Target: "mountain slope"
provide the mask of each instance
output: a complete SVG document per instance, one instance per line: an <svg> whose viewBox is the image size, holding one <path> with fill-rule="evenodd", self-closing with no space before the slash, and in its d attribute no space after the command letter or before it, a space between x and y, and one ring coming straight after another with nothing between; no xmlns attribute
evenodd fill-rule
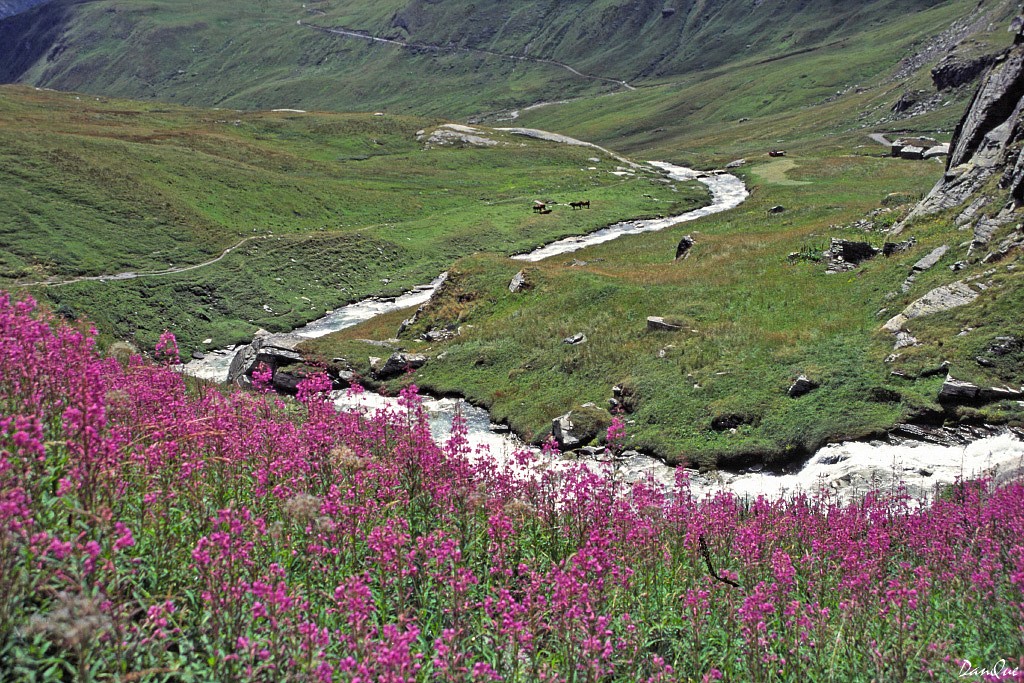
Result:
<svg viewBox="0 0 1024 683"><path fill-rule="evenodd" d="M0 289L41 281L52 285L38 291L69 314L85 314L111 335L152 346L159 332L171 325L185 346L212 337L220 346L249 339L257 327L280 331L300 325L343 303L374 294L395 294L432 279L456 258L478 250L515 254L562 236L593 230L626 217L652 214L705 201L703 186L669 188L649 174L626 180L612 173L614 163L594 163L594 149L544 143L493 131L480 143L463 142L457 130L439 129L437 120L385 115L285 111L240 113L141 103L6 86L0 94ZM588 212L557 211L542 217L528 210L534 199L584 196L595 200Z"/></svg>
<svg viewBox="0 0 1024 683"><path fill-rule="evenodd" d="M27 10L48 0L0 0L0 19L6 18Z"/></svg>
<svg viewBox="0 0 1024 683"><path fill-rule="evenodd" d="M530 2L438 2L386 0L378 3L275 0L199 4L182 0L153 0L139 5L103 0L54 0L0 23L0 43L16 46L0 55L0 80L55 88L214 106L361 109L382 107L451 116L513 108L538 101L625 90L620 80L639 87L724 68L746 67L824 51L862 53L861 67L838 79L846 85L874 77L961 16L990 13L996 21L1013 9L1004 1L874 0L864 3L709 0L680 3L670 13L660 1ZM887 31L887 43L879 46L865 36ZM785 106L798 107L808 103L799 97ZM370 36L397 42L370 41Z"/></svg>

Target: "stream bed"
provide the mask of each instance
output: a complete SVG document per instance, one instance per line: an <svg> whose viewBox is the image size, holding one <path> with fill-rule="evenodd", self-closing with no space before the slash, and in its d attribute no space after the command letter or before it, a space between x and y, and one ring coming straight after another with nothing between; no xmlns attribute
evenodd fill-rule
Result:
<svg viewBox="0 0 1024 683"><path fill-rule="evenodd" d="M827 489L843 499L851 499L871 489L893 490L902 485L910 497L926 499L940 487L960 479L986 475L998 477L1016 476L1024 467L1024 442L1009 430L960 446L943 446L914 441L888 442L853 442L829 445L816 452L798 472L776 473L752 469L734 473L705 473L668 466L654 458L627 451L626 456L607 463L596 460L581 460L586 466L606 471L625 483L646 479L672 489L681 475L688 478L691 492L699 497L726 490L742 497L777 496ZM649 162L675 181L698 180L710 189L713 201L705 207L667 218L623 221L586 235L561 239L512 258L535 262L628 235L659 230L737 207L749 196L741 179L726 173L706 174L664 162ZM488 412L459 399L423 397L434 438L440 442L448 438L455 413L460 411L467 425L467 438L476 458L488 458L498 467L511 467L528 477L530 468L570 467L571 459L550 459L491 421ZM314 338L354 326L382 314L425 304L447 276L443 273L433 281L393 298L373 297L348 305L291 332L295 335ZM213 351L182 366L184 373L214 381L225 382L236 348ZM369 392L338 391L331 396L339 410L400 410L396 399ZM532 457L519 457L528 450Z"/></svg>

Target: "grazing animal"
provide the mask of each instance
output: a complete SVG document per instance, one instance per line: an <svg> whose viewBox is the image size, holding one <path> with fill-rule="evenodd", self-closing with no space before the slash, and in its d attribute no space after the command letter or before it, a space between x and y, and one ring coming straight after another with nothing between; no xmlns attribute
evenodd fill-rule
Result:
<svg viewBox="0 0 1024 683"><path fill-rule="evenodd" d="M786 150L772 150L768 153L770 157L786 157Z"/></svg>
<svg viewBox="0 0 1024 683"><path fill-rule="evenodd" d="M534 212L541 213L550 212L550 209L547 209L547 205L543 202L535 201L532 208Z"/></svg>
<svg viewBox="0 0 1024 683"><path fill-rule="evenodd" d="M574 209L572 210L584 208L590 209L590 200L582 200L580 201L576 201L570 202L570 206Z"/></svg>

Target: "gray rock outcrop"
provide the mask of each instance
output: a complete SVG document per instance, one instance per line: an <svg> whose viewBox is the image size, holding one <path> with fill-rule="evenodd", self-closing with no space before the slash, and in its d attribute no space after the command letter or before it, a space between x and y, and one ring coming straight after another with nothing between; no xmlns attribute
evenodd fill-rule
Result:
<svg viewBox="0 0 1024 683"><path fill-rule="evenodd" d="M934 250L914 264L911 271L922 272L928 270L936 265L941 258L946 254L949 248L948 245L942 245Z"/></svg>
<svg viewBox="0 0 1024 683"><path fill-rule="evenodd" d="M280 368L302 362L304 358L297 348L306 338L291 334L272 334L260 329L256 334L250 344L242 346L237 350L230 364L226 381L228 384L247 385L254 370L261 364L267 366L276 377Z"/></svg>
<svg viewBox="0 0 1024 683"><path fill-rule="evenodd" d="M663 317L657 316L649 316L647 319L647 327L648 331L680 331L684 328L680 325L667 322Z"/></svg>
<svg viewBox="0 0 1024 683"><path fill-rule="evenodd" d="M572 411L552 420L552 427L551 431L552 435L562 450L570 449L577 446L581 443L581 439L578 435L574 433L575 425L572 419Z"/></svg>
<svg viewBox="0 0 1024 683"><path fill-rule="evenodd" d="M1024 159L1020 154L1020 143L1024 138L1024 123L1021 119L1024 103L1024 47L1019 36L1014 45L999 56L991 58L991 65L963 118L956 128L950 145L945 174L922 202L912 211L907 220L959 206L976 194L991 176L999 174L999 187L1008 191L1015 207L1024 203ZM899 232L908 221L904 221L894 228L894 234Z"/></svg>
<svg viewBox="0 0 1024 683"><path fill-rule="evenodd" d="M907 306L902 312L891 318L883 325L883 329L893 333L898 333L909 320L920 317L948 310L971 303L979 296L979 292L963 281L959 281L946 285L937 287Z"/></svg>
<svg viewBox="0 0 1024 683"><path fill-rule="evenodd" d="M687 235L682 237L677 245L675 260L678 260L687 256L691 247L695 244L695 241L691 235Z"/></svg>
<svg viewBox="0 0 1024 683"><path fill-rule="evenodd" d="M820 386L818 382L812 380L804 375L800 375L792 384L789 388L787 394L792 398L797 398L807 394L816 389Z"/></svg>
<svg viewBox="0 0 1024 683"><path fill-rule="evenodd" d="M393 378L398 376L410 370L418 369L424 365L427 359L425 355L396 352L391 355L375 372L376 377L381 380Z"/></svg>
<svg viewBox="0 0 1024 683"><path fill-rule="evenodd" d="M967 84L979 78L982 74L995 60L997 56L989 54L977 56L967 56L951 53L941 60L931 71L932 80L937 90L941 91L954 89Z"/></svg>
<svg viewBox="0 0 1024 683"><path fill-rule="evenodd" d="M527 288L528 284L527 278L525 270L520 270L512 279L508 287L510 293L517 293Z"/></svg>
<svg viewBox="0 0 1024 683"><path fill-rule="evenodd" d="M938 400L943 403L958 403L963 404L982 403L1003 400L1021 400L1024 396L1024 391L1007 387L980 387L972 383L955 379L948 375L939 392Z"/></svg>

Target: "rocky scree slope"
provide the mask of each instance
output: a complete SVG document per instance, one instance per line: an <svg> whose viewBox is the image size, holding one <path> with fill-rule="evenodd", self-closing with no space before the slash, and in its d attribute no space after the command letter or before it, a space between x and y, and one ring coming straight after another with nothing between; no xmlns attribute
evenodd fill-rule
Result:
<svg viewBox="0 0 1024 683"><path fill-rule="evenodd" d="M1019 268L1024 240L1024 152L1024 34L1017 33L1013 45L995 58L954 133L944 175L927 195L889 235L947 241L918 263L903 288L916 298L882 327L896 336L895 353L889 359L896 375L903 375L902 365L928 365L947 376L937 397L947 417L1019 422L1024 411L1024 337L1019 324L1019 312L1024 293L1024 275ZM927 282L930 290L911 291L918 277ZM980 407L1002 401L999 410ZM947 268L933 268L941 262Z"/></svg>

